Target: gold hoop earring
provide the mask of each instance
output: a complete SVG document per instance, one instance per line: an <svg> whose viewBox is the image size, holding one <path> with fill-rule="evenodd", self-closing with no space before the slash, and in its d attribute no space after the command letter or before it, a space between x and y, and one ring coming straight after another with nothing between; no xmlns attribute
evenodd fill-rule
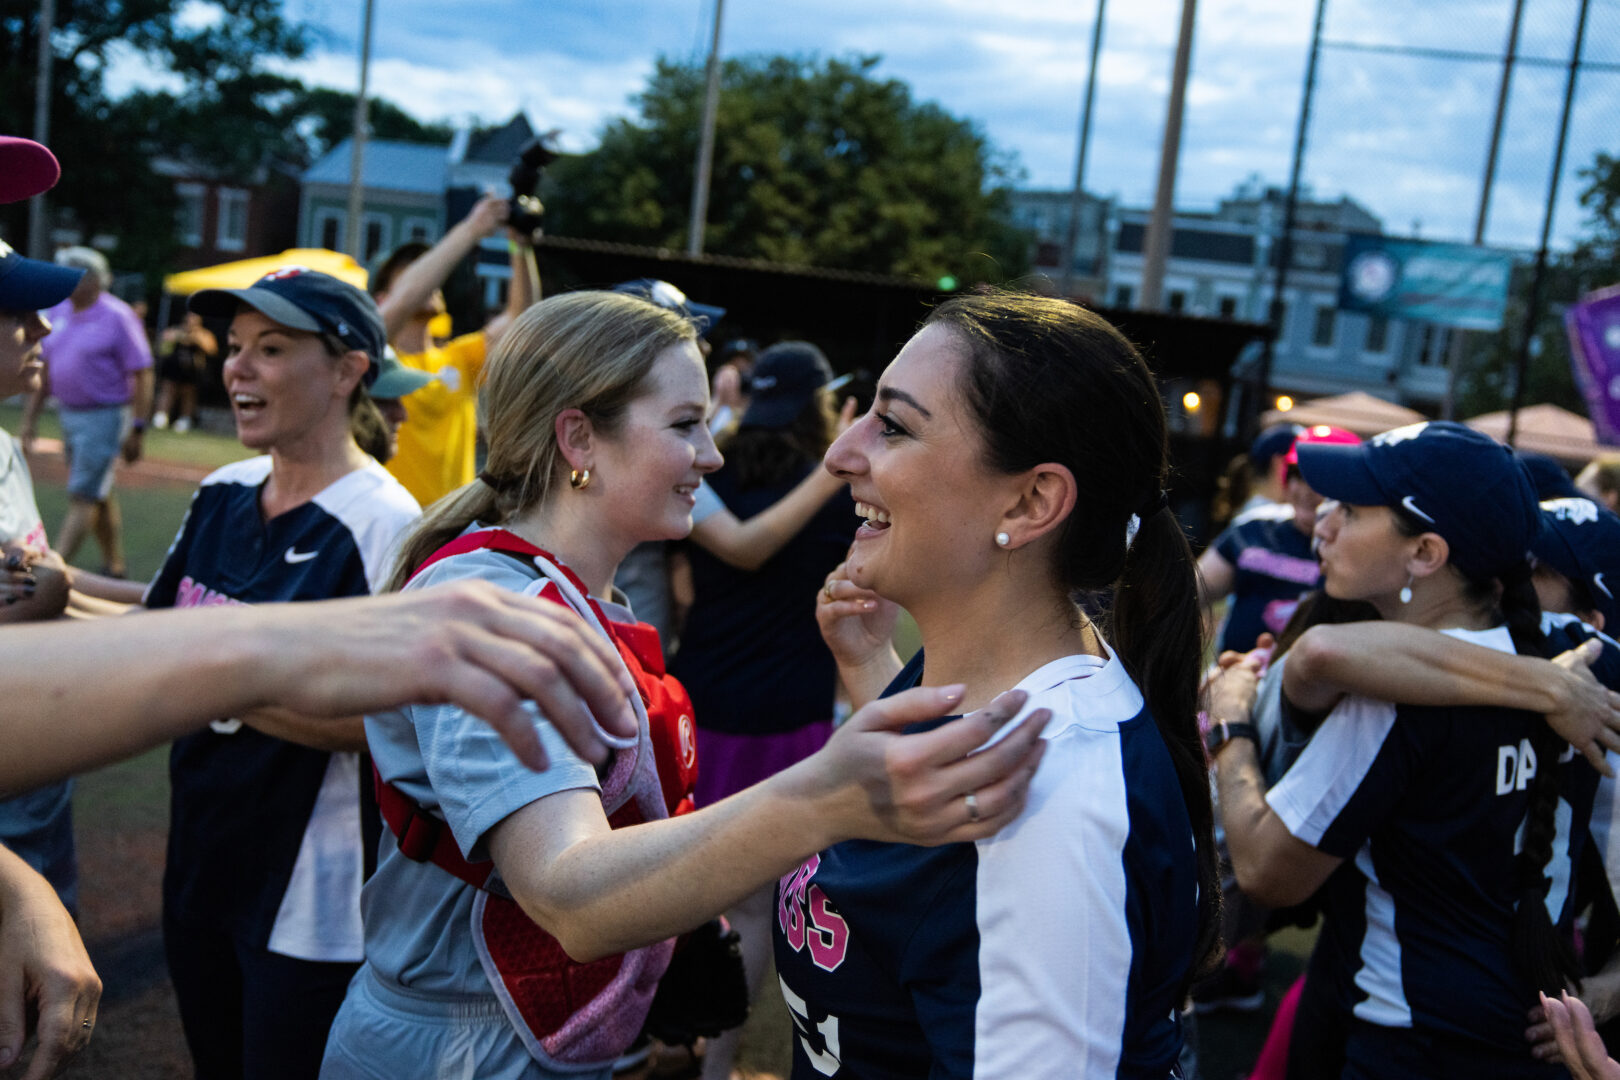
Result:
<svg viewBox="0 0 1620 1080"><path fill-rule="evenodd" d="M588 486L591 480L590 470L588 468L583 470L576 469L571 471L569 482L572 488L576 490L583 490Z"/></svg>

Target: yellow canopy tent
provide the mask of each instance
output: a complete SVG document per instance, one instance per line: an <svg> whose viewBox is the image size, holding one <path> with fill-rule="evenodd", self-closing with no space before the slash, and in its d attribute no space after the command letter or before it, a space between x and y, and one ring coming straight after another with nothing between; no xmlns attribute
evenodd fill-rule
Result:
<svg viewBox="0 0 1620 1080"><path fill-rule="evenodd" d="M276 255L248 259L167 275L164 280L165 293L177 295L188 295L210 288L246 288L271 271L285 267L298 266L329 274L362 289L366 289L369 271L350 256L324 249L290 249Z"/></svg>

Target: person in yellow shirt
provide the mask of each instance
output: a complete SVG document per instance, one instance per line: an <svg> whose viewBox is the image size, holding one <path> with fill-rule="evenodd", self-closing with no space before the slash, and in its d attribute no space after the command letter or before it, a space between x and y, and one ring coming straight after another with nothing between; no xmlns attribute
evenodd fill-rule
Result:
<svg viewBox="0 0 1620 1080"><path fill-rule="evenodd" d="M512 277L505 310L481 329L437 345L430 333L430 322L447 311L441 286L458 264L507 222L509 204L500 196L486 195L436 245L408 244L394 251L376 272L372 289L381 309L388 338L402 365L436 375L438 379L407 396L409 419L398 431L398 452L386 467L424 508L473 479L476 473L475 452L477 396L486 356L514 318L541 297L540 282L530 236L509 229Z"/></svg>

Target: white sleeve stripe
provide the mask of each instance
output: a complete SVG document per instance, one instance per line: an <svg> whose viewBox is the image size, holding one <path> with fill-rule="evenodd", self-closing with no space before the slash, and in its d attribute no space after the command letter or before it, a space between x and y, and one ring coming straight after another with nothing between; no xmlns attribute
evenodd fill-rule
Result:
<svg viewBox="0 0 1620 1080"><path fill-rule="evenodd" d="M1348 697L1336 707L1280 782L1267 793L1266 800L1292 834L1302 841L1315 847L1356 793L1394 725L1397 710L1393 704L1360 697Z"/></svg>

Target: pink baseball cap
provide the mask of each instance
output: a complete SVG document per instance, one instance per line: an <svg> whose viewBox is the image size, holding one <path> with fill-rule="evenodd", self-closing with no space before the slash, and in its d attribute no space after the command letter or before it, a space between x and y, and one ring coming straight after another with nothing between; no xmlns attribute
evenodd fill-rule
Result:
<svg viewBox="0 0 1620 1080"><path fill-rule="evenodd" d="M37 142L19 137L0 135L0 203L14 202L29 198L48 190L56 184L61 174L60 164L50 150Z"/></svg>

